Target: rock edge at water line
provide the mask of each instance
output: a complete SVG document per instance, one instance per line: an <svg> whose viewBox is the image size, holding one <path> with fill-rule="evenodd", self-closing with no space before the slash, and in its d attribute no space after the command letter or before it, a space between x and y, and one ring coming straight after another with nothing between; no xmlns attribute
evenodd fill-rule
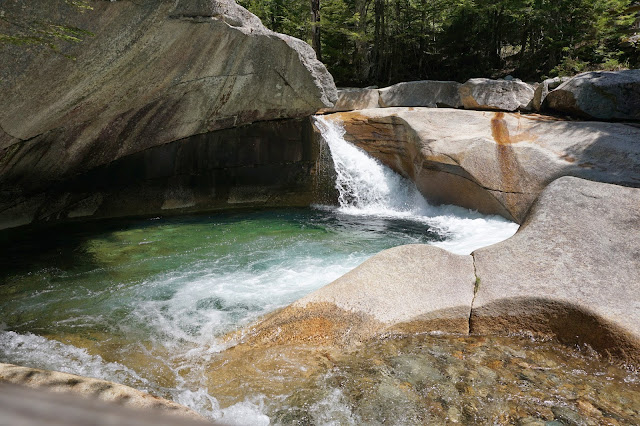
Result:
<svg viewBox="0 0 640 426"><path fill-rule="evenodd" d="M171 401L153 396L149 394L121 384L88 377L79 376L61 372L51 371L0 363L0 384L9 383L52 392L73 394L106 402L116 403L129 408L152 410L188 419L205 421L206 419L191 409Z"/></svg>

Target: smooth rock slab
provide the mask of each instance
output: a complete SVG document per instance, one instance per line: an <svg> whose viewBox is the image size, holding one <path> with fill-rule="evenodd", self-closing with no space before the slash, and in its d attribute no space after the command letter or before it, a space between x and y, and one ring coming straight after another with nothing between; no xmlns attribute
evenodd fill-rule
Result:
<svg viewBox="0 0 640 426"><path fill-rule="evenodd" d="M534 91L533 87L523 82L516 80L494 80L483 78L477 78L469 80L459 87L459 93L464 109L479 110L522 111L532 110Z"/></svg>
<svg viewBox="0 0 640 426"><path fill-rule="evenodd" d="M436 108L437 107L461 108L463 105L458 92L461 84L453 81L432 81L427 80L423 81L403 82L380 90L380 107L411 107L416 106Z"/></svg>
<svg viewBox="0 0 640 426"><path fill-rule="evenodd" d="M471 333L503 334L513 332L530 332L554 337L566 343L587 343L597 350L623 360L636 363L640 362L640 190L563 176L548 186L537 201L516 235L501 243L478 250L473 253L479 286L473 305L471 324Z"/></svg>
<svg viewBox="0 0 640 426"><path fill-rule="evenodd" d="M549 108L560 112L586 118L605 120L640 120L640 69L609 72L588 72L575 76L547 95L546 104Z"/></svg>
<svg viewBox="0 0 640 426"><path fill-rule="evenodd" d="M250 332L249 342L274 343L309 342L329 344L348 344L366 340L383 331L411 331L438 330L450 332L467 333L469 317L475 282L472 256L455 255L437 247L425 245L407 245L383 251L339 279L301 299L257 324Z"/></svg>

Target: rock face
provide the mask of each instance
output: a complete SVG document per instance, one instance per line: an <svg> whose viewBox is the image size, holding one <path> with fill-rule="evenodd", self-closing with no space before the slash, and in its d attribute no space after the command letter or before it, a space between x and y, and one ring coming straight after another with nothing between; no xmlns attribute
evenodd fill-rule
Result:
<svg viewBox="0 0 640 426"><path fill-rule="evenodd" d="M312 342L343 345L365 340L382 331L409 331L426 329L434 329L468 334L468 323L475 282L472 257L456 255L439 248L425 245L408 245L385 250L329 285L295 302L283 310L273 314L251 331L251 342L265 344L299 342Z"/></svg>
<svg viewBox="0 0 640 426"><path fill-rule="evenodd" d="M301 41L265 29L256 17L229 0L181 0L170 2L157 0L105 2L92 2L94 10L80 14L61 2L12 0L1 5L7 14L32 13L35 20L41 13L54 21L72 20L73 25L94 32L95 36L78 45L63 48L62 53L76 58L71 60L43 49L6 48L0 51L0 60L3 64L3 77L0 81L0 210L3 216L14 216L13 223L3 221L3 227L27 223L46 210L65 210L88 198L72 188L71 180L148 150L171 144L177 149L190 137L259 121L308 116L322 107L331 106L336 97L334 82L310 47ZM52 192L71 193L69 202L60 200L55 206L45 202ZM245 186L260 185L260 180L246 176ZM196 168L208 167L193 156L190 166ZM224 139L229 141L228 152L232 150L234 135L226 134ZM268 153L287 148L275 145L268 148ZM89 188L89 197L100 198L96 191ZM176 192L186 190L178 185ZM225 163L221 154L218 163ZM86 200L91 206L99 203Z"/></svg>
<svg viewBox="0 0 640 426"><path fill-rule="evenodd" d="M624 360L640 362L640 237L640 190L564 177L550 184L538 200L518 233L506 241L474 252L476 273L479 279L479 288L474 301L471 322L472 333L502 333L526 331L554 336L568 343L587 343L598 350Z"/></svg>
<svg viewBox="0 0 640 426"><path fill-rule="evenodd" d="M625 362L640 366L640 193L640 189L593 182L572 177L562 177L548 186L537 201L517 234L504 242L478 250L467 256L455 255L431 246L413 245L397 247L378 254L351 272L260 322L243 333L245 340L239 349L267 347L274 344L308 343L333 347L354 344L392 332L419 332L440 331L486 334L530 333L539 336L552 337L569 344L588 344L600 352Z"/></svg>
<svg viewBox="0 0 640 426"><path fill-rule="evenodd" d="M586 118L606 120L640 120L640 69L611 72L589 72L577 75L548 94L546 101L549 108L560 112Z"/></svg>
<svg viewBox="0 0 640 426"><path fill-rule="evenodd" d="M414 181L421 193L434 202L459 205L490 214L498 214L521 223L532 203L547 184L559 177L567 175L628 186L640 186L640 128L622 124L564 121L542 116L446 109L412 108L386 108L335 114L329 118L343 121L346 132L345 138L362 148L402 175Z"/></svg>
<svg viewBox="0 0 640 426"><path fill-rule="evenodd" d="M554 90L564 83L568 81L571 77L555 77L555 78L544 80L541 84L536 87L534 94L533 105L533 109L538 112L539 112L543 109L543 105L546 98L550 91Z"/></svg>
<svg viewBox="0 0 640 426"><path fill-rule="evenodd" d="M433 108L438 107L460 108L463 106L458 91L461 84L456 82L448 81L415 81L413 82L404 82L379 90L380 94L380 106L385 107L395 107L402 106L411 107L416 106L429 107Z"/></svg>
<svg viewBox="0 0 640 426"><path fill-rule="evenodd" d="M378 89L360 88L349 88L338 90L338 97L333 108L324 108L318 111L320 113L349 111L362 109L377 108L379 105L380 94Z"/></svg>
<svg viewBox="0 0 640 426"><path fill-rule="evenodd" d="M531 110L534 96L534 89L529 85L517 80L494 80L482 78L471 79L459 87L459 94L465 109L480 110L523 111Z"/></svg>
<svg viewBox="0 0 640 426"><path fill-rule="evenodd" d="M164 413L199 420L205 420L202 416L188 408L168 400L156 397L130 387L107 381L64 373L0 363L0 383L10 383L60 393L67 393L119 404L128 408L149 409L158 410Z"/></svg>

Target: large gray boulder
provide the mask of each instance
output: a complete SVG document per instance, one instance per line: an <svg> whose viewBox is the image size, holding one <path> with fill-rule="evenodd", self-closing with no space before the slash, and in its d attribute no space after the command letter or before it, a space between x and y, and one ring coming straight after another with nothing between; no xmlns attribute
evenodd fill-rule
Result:
<svg viewBox="0 0 640 426"><path fill-rule="evenodd" d="M548 108L564 113L586 118L605 120L640 120L640 69L609 72L589 72L577 75L548 94L546 101Z"/></svg>
<svg viewBox="0 0 640 426"><path fill-rule="evenodd" d="M338 96L334 106L329 108L322 108L318 113L339 112L373 108L379 107L379 90L371 88L347 88L338 90L337 94Z"/></svg>
<svg viewBox="0 0 640 426"><path fill-rule="evenodd" d="M180 175L170 169L171 154L165 153L151 163L136 163L127 159L145 152L174 144L172 149L178 154L186 139L261 121L309 116L320 108L331 106L337 97L333 79L305 42L267 30L254 15L229 0L204 0L91 2L92 10L81 14L61 0L10 0L0 5L6 16L29 15L30 20L47 19L80 27L96 34L77 45L63 46L60 55L43 48L4 47L0 52L3 67L0 92L0 228L29 223L35 220L54 220L68 216L74 206L90 205L83 211L99 212L100 199L112 198L110 179L129 180L130 187L123 199L114 199L112 205L126 207L131 199L138 204L125 213L111 207L108 216L157 213L161 206L188 205L198 211L197 197L187 196L187 202L163 204L146 208L143 203L191 191L194 182L180 182L188 177L197 180L201 169L225 168L225 157L232 156L229 168L248 167L269 163L271 176L280 164L291 164L291 159L264 160L280 148L249 139L241 149L235 150L236 137L230 134L223 136L229 147L191 151L182 161ZM207 175L198 181L210 183L203 191L210 197L230 190L228 184L242 183L246 188L263 186L259 177L228 178ZM92 188L89 173L102 174L119 161L128 163L119 169L129 178L113 173ZM215 156L215 162L206 164L199 160ZM148 190L150 182L157 185L162 180L161 187ZM250 160L237 162L235 157L247 157L248 150ZM301 167L296 173L309 175L309 170ZM265 198L259 191L247 198ZM303 152L299 143L293 152ZM136 169L140 170L140 176L133 176Z"/></svg>
<svg viewBox="0 0 640 426"><path fill-rule="evenodd" d="M555 181L546 188L516 235L501 243L473 252L479 287L473 305L471 321L473 333L492 333L531 332L535 334L550 335L568 343L587 343L599 351L627 361L640 362L640 190L566 177Z"/></svg>
<svg viewBox="0 0 640 426"><path fill-rule="evenodd" d="M265 345L276 343L315 342L327 345L348 345L366 340L383 331L409 331L433 329L459 333L468 333L468 320L474 292L475 279L472 257L453 254L436 247L425 245L407 245L383 251L342 277L261 321L244 336L245 343Z"/></svg>
<svg viewBox="0 0 640 426"><path fill-rule="evenodd" d="M398 107L402 106L409 107L419 106L432 108L439 107L460 108L463 106L458 91L460 83L449 81L425 81L402 82L380 90L380 106L385 107Z"/></svg>
<svg viewBox="0 0 640 426"><path fill-rule="evenodd" d="M533 105L533 109L538 112L542 111L544 102L548 94L570 79L570 77L554 77L556 78L547 79L537 86L534 93Z"/></svg>
<svg viewBox="0 0 640 426"><path fill-rule="evenodd" d="M494 80L483 78L476 78L469 80L459 87L459 93L464 109L481 110L520 111L527 111L532 109L532 103L534 96L534 88L528 84L518 80Z"/></svg>
<svg viewBox="0 0 640 426"><path fill-rule="evenodd" d="M421 193L433 202L459 205L492 214L499 214L518 222L522 221L531 205L546 185L559 177L567 175L629 186L640 186L640 128L616 123L565 121L548 117L492 112L423 108L374 109L335 114L327 117L342 122L346 131L345 138L365 150L402 175L414 181Z"/></svg>

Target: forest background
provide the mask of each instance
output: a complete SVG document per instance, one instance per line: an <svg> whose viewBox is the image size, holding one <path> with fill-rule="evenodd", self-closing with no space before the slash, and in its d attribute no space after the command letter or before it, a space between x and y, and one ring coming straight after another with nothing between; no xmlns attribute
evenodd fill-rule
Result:
<svg viewBox="0 0 640 426"><path fill-rule="evenodd" d="M242 5L258 16L269 29L308 41L332 74L338 86L386 86L402 81L425 80L452 80L462 82L474 77L500 78L509 75L523 80L536 82L548 77L574 75L582 71L640 68L640 0L307 0L236 0ZM6 13L0 0L0 49L5 45L45 48L63 55L65 43L79 43L94 34L74 26L73 13L91 13L91 0L51 0L51 8L67 7L70 15L62 22L43 17L26 8L18 14Z"/></svg>
<svg viewBox="0 0 640 426"><path fill-rule="evenodd" d="M334 77L338 86L385 86L399 82L425 79L465 81L473 77L503 77L509 75L527 81L539 81L544 78L595 70L612 70L640 67L640 2L625 0L302 0L237 0L241 4L259 17L266 26L275 31L295 36L311 44Z"/></svg>

